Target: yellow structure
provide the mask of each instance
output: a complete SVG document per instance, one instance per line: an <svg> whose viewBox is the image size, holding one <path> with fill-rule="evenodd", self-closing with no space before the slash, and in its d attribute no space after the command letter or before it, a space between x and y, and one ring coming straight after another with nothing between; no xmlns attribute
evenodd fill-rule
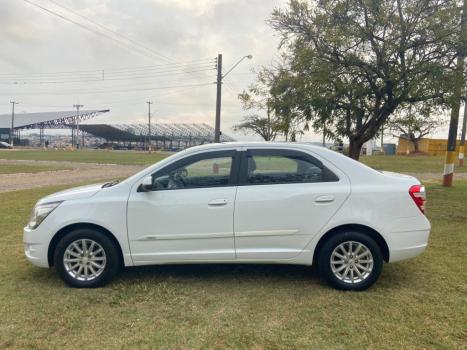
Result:
<svg viewBox="0 0 467 350"><path fill-rule="evenodd" d="M422 138L419 142L419 152L421 152L431 156L440 156L446 154L447 146L447 139L438 139ZM405 138L399 138L398 144L396 152L399 155L403 155L414 152L414 145ZM456 158L459 150L460 141L458 139L456 149Z"/></svg>

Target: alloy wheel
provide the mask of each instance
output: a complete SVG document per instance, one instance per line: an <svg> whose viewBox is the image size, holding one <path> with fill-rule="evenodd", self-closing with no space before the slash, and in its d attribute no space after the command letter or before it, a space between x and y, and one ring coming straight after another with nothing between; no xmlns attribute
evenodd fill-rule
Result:
<svg viewBox="0 0 467 350"><path fill-rule="evenodd" d="M105 252L102 246L96 241L89 239L79 239L69 244L64 253L63 258L63 262L65 269L70 276L79 281L90 281L95 279L101 275L106 266L106 261L107 261Z"/></svg>
<svg viewBox="0 0 467 350"><path fill-rule="evenodd" d="M360 242L352 241L347 241L339 244L331 253L330 261L331 269L335 277L344 282L345 283L352 284L359 283L367 279L371 274L374 264L373 256L369 248Z"/></svg>

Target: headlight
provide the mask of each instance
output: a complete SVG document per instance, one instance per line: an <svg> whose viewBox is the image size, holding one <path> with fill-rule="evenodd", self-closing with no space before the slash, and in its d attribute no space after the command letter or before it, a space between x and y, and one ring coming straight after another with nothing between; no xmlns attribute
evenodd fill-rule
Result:
<svg viewBox="0 0 467 350"><path fill-rule="evenodd" d="M36 205L33 210L28 224L28 228L32 229L36 229L47 216L56 208L63 202L61 201L57 201L59 202L53 202Z"/></svg>

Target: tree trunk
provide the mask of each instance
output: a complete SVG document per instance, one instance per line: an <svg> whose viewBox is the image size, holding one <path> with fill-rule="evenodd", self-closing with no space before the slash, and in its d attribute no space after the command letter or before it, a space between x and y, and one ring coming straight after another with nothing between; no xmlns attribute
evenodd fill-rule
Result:
<svg viewBox="0 0 467 350"><path fill-rule="evenodd" d="M414 148L414 152L415 154L419 152L419 144L418 140L413 140L412 143L413 141Z"/></svg>
<svg viewBox="0 0 467 350"><path fill-rule="evenodd" d="M364 143L359 140L353 140L351 139L349 143L349 157L356 160L359 160L359 158L363 144Z"/></svg>

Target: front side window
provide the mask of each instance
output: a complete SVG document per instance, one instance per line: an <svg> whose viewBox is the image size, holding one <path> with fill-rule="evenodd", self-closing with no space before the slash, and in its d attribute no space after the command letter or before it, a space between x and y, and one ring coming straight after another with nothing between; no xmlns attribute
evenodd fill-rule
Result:
<svg viewBox="0 0 467 350"><path fill-rule="evenodd" d="M311 157L296 152L282 155L278 152L273 151L269 154L266 152L260 152L263 154L250 154L247 158L247 183L252 185L267 184L309 183L338 181L337 176L319 162Z"/></svg>
<svg viewBox="0 0 467 350"><path fill-rule="evenodd" d="M218 157L216 158L209 158L197 160L162 173L157 173L153 175L153 189L157 190L198 188L209 187L225 186L229 185L229 182L233 159L233 157Z"/></svg>

